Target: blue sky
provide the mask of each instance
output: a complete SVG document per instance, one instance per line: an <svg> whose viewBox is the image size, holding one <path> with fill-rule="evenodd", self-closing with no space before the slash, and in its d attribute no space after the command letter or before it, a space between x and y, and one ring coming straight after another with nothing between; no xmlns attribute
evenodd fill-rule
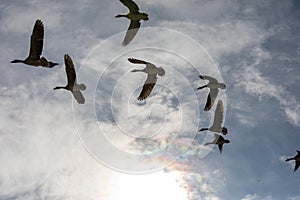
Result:
<svg viewBox="0 0 300 200"><path fill-rule="evenodd" d="M188 1L169 0L137 1L141 11L148 12L150 20L142 23L142 28L132 42L126 47L120 46L129 22L125 18L115 19L115 15L128 12L126 8L118 1L69 0L61 1L26 0L22 1L13 0L0 3L0 36L2 40L0 51L1 114L0 155L0 200L47 199L63 200L68 199L114 200L123 199L174 199L178 200L221 199L242 199L247 200L266 199L300 199L299 172L293 173L294 162L284 163L285 158L295 155L300 146L299 128L300 124L300 95L299 91L300 71L299 67L300 59L300 5L299 1L255 1L214 0ZM198 78L199 73L213 75L226 84L226 91L219 92L226 109L225 125L230 133L226 137L232 142L225 145L221 156L216 148L204 147L203 143L213 137L207 132L194 140L198 128L209 126L214 109L207 114L203 111L207 90L194 93L194 89L206 83ZM43 54L47 59L61 64L52 69L35 68L21 64L9 64L11 60L28 56L30 34L36 19L41 19L45 26L45 36ZM135 99L145 78L145 74L129 73L133 68L142 69L143 65L134 65L127 61L128 56L144 59L165 68L166 75L158 79L158 83L147 101L139 104ZM53 86L66 84L63 56L66 52L72 57L78 74L78 82L87 84L87 90L82 93L87 97L84 106L72 101L71 94L65 91L52 91ZM145 137L150 135L154 137L135 140L135 137Z"/></svg>

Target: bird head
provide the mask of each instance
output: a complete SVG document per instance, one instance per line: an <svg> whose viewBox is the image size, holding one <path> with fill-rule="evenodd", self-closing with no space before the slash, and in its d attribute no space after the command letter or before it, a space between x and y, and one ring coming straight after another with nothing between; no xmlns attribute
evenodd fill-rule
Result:
<svg viewBox="0 0 300 200"><path fill-rule="evenodd" d="M221 89L225 89L226 87L227 86L223 83L221 83Z"/></svg>
<svg viewBox="0 0 300 200"><path fill-rule="evenodd" d="M225 136L228 132L228 131L226 127L224 127L222 128L222 132Z"/></svg>
<svg viewBox="0 0 300 200"><path fill-rule="evenodd" d="M230 140L227 139L223 142L227 143L230 143Z"/></svg>
<svg viewBox="0 0 300 200"><path fill-rule="evenodd" d="M80 90L85 90L86 89L86 85L84 84L80 84L79 87Z"/></svg>
<svg viewBox="0 0 300 200"><path fill-rule="evenodd" d="M161 67L159 67L158 70L158 75L160 76L164 76L165 74L165 70Z"/></svg>

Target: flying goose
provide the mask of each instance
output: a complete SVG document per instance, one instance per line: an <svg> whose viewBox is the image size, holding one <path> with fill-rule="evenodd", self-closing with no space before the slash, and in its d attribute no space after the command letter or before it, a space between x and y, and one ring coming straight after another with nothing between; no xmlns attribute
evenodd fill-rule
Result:
<svg viewBox="0 0 300 200"><path fill-rule="evenodd" d="M131 42L137 33L141 25L140 20L149 20L148 15L148 14L139 12L139 8L135 2L131 0L119 0L129 9L129 13L125 15L119 15L115 16L116 18L125 17L129 19L130 19L130 24L127 31L124 39L122 45L125 46Z"/></svg>
<svg viewBox="0 0 300 200"><path fill-rule="evenodd" d="M197 90L202 89L206 87L208 87L210 90L210 92L207 98L206 104L204 109L205 111L209 111L212 107L218 94L218 88L223 89L227 88L226 87L224 83L219 83L215 78L208 76L201 76L201 75L198 77L204 80L208 80L209 81L207 85L201 86L197 88Z"/></svg>
<svg viewBox="0 0 300 200"><path fill-rule="evenodd" d="M291 160L295 160L295 164L294 173L300 166L300 152L298 149L297 151L297 155L291 158L289 158L285 160L286 162Z"/></svg>
<svg viewBox="0 0 300 200"><path fill-rule="evenodd" d="M227 128L222 126L224 119L224 108L222 100L219 100L216 108L214 118L213 125L209 128L201 128L198 132L207 130L218 133L223 133L225 136L228 133Z"/></svg>
<svg viewBox="0 0 300 200"><path fill-rule="evenodd" d="M30 43L30 47L29 56L24 60L20 60L16 59L10 62L13 63L22 63L33 66L40 66L48 68L51 68L58 64L59 63L54 63L50 61L46 61L48 60L44 57L40 57L42 53L43 46L44 32L44 26L42 21L38 19L39 20L36 20L32 33Z"/></svg>
<svg viewBox="0 0 300 200"><path fill-rule="evenodd" d="M216 134L214 134L215 139L214 140L213 142L210 142L203 145L208 145L213 144L218 145L218 146L220 153L222 153L223 145L223 144L228 143L230 143L230 140L226 139L224 139L224 137L220 135Z"/></svg>
<svg viewBox="0 0 300 200"><path fill-rule="evenodd" d="M149 96L155 85L157 81L158 76L164 76L165 74L165 70L161 67L158 68L153 64L152 63L141 60L140 60L133 58L128 58L128 61L135 64L145 64L146 66L145 68L141 70L135 69L130 72L143 72L147 73L147 78L143 86L143 88L138 98L136 98L140 101L144 100L145 99Z"/></svg>
<svg viewBox="0 0 300 200"><path fill-rule="evenodd" d="M58 86L53 89L54 90L61 89L65 89L71 91L73 95L79 104L83 104L85 101L85 99L80 90L85 90L86 88L87 87L83 84L78 84L76 80L76 74L73 62L71 58L68 54L65 54L64 57L65 66L67 77L68 82L66 86Z"/></svg>

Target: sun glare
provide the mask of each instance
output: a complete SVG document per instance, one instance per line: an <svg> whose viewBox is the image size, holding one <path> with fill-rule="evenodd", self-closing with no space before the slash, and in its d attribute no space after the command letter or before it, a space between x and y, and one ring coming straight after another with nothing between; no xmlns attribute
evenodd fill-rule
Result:
<svg viewBox="0 0 300 200"><path fill-rule="evenodd" d="M108 200L119 200L123 199L138 200L165 200L169 199L176 200L187 200L187 195L185 190L178 185L177 181L180 177L180 174L177 172L173 172L165 173L162 171L151 174L141 175L137 175L119 174L114 177L111 183L112 185L110 192L109 190Z"/></svg>

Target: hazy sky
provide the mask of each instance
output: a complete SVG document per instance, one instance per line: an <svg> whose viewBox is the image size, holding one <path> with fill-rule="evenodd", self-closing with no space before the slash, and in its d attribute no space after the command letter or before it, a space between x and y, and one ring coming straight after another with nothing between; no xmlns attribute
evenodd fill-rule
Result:
<svg viewBox="0 0 300 200"><path fill-rule="evenodd" d="M142 23L142 27L132 42L124 48L121 44L129 22L126 18L113 18L118 14L125 14L128 10L118 0L73 0L55 1L33 0L12 0L0 3L1 70L0 161L0 200L46 199L65 200L120 200L125 199L138 200L158 200L241 199L245 200L272 199L300 200L300 171L293 173L294 162L283 162L287 157L294 156L300 148L300 94L299 90L300 74L300 1L255 0L251 1L219 0L192 0L136 1L142 11L148 13L150 20ZM220 91L219 98L223 100L226 110L225 125L230 133L226 136L232 143L224 145L221 156L216 147L202 145L213 138L211 133L203 133L194 139L199 127L210 127L215 107L208 113L203 111L208 90L194 92L196 88L207 83L197 78L199 74L212 75L227 86L225 91ZM9 63L14 59L22 59L28 56L30 35L36 19L41 19L45 27L45 36L43 54L46 58L61 64L51 69ZM129 73L133 69L142 69L144 65L135 65L126 60L130 57L144 59L166 69L166 75L160 78L149 98L144 102L138 102L136 98L146 77L144 73ZM63 56L66 52L71 55L76 68L79 82L88 85L84 93L87 102L79 106L73 99L70 92L52 90L55 86L67 84Z"/></svg>

